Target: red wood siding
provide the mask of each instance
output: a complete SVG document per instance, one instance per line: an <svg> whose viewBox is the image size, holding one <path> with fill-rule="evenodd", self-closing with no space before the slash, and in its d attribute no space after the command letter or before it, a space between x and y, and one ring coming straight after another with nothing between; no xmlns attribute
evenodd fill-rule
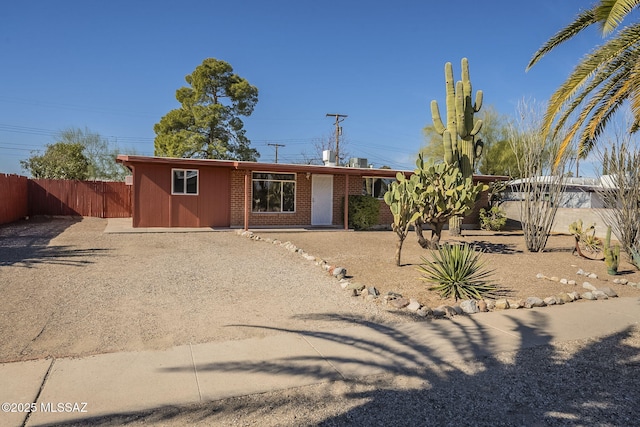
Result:
<svg viewBox="0 0 640 427"><path fill-rule="evenodd" d="M8 175L0 173L0 224L9 223L28 216L28 178L23 176L15 175Z"/></svg>
<svg viewBox="0 0 640 427"><path fill-rule="evenodd" d="M205 167L200 166L191 168L199 170L198 195L171 195L171 188L172 167L167 165L137 164L135 168L134 179L135 195L133 227L230 227L230 172L228 168Z"/></svg>

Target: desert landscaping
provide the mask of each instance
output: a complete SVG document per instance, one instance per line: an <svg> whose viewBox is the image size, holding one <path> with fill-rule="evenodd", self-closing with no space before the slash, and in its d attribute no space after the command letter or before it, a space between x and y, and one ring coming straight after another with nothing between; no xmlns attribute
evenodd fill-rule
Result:
<svg viewBox="0 0 640 427"><path fill-rule="evenodd" d="M349 326L349 318L379 322L408 322L443 321L429 316L424 318L386 303L384 296L392 291L429 308L456 304L451 300L443 300L424 282L416 269L423 256L430 257L410 236L405 245L402 268L394 265L395 235L389 231L354 232L336 231L254 231L261 238L290 243L330 265L346 268L348 281L378 289L381 297L369 300L342 289L337 279L319 266L282 246L243 237L234 231L192 233L104 234L107 220L94 218L74 219L57 218L22 221L0 227L2 261L0 272L4 302L0 310L0 323L4 331L0 345L0 362L6 362L51 357L77 356L131 350L161 349L183 344L242 339L269 335L288 328L322 329ZM466 230L456 240L444 235L445 240L469 242L479 247L495 282L510 302L533 296L544 298L564 292L586 292L581 283L588 281L597 287L608 286L620 296L640 296L640 290L628 285L614 284L602 261L586 260L572 255L573 236L553 235L544 253L526 253L521 233ZM623 261L618 278L640 283L640 272ZM539 273L577 281L575 286L536 277ZM597 280L577 275L579 269L597 274ZM593 302L580 300L573 303L587 305Z"/></svg>

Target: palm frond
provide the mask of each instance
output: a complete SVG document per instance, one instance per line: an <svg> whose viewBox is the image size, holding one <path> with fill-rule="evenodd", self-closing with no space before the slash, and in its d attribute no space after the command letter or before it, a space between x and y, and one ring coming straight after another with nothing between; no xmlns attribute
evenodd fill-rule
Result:
<svg viewBox="0 0 640 427"><path fill-rule="evenodd" d="M561 86L553 93L543 120L542 131L544 135L548 135L555 119L564 115L570 115L577 106L575 103L570 104L575 97L580 95L580 90L586 87L592 90L598 85L593 82L589 85L591 79L602 82L611 76L610 71L625 64L635 63L638 58L637 47L640 40L640 24L636 24L620 31L618 35L603 45L598 47L581 61ZM558 131L559 127L555 125L554 134ZM573 109L566 108L569 104Z"/></svg>
<svg viewBox="0 0 640 427"><path fill-rule="evenodd" d="M534 54L526 68L527 71L540 60L543 56L564 42L572 38L586 28L598 22L598 21L595 11L596 8L592 8L579 14L574 21L564 28L559 31L550 39L536 52Z"/></svg>
<svg viewBox="0 0 640 427"><path fill-rule="evenodd" d="M595 9L594 11L596 19L600 22L602 34L605 36L614 31L622 22L629 13L636 7L640 5L640 0L601 0L599 5Z"/></svg>

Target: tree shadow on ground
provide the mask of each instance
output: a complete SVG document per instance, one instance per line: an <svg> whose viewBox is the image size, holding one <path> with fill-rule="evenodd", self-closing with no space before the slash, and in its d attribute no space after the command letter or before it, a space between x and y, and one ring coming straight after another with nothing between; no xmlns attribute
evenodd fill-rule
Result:
<svg viewBox="0 0 640 427"><path fill-rule="evenodd" d="M85 257L98 255L105 251L104 249L79 249L69 246L51 246L50 242L72 225L79 222L82 218L60 219L37 218L29 220L24 220L0 226L0 266L17 266L30 268L42 263L75 266L81 266L93 263Z"/></svg>
<svg viewBox="0 0 640 427"><path fill-rule="evenodd" d="M311 377L318 381L317 385L263 394L259 398L247 396L183 406L162 407L146 411L114 414L59 425L129 425L156 424L169 425L192 424L320 425L325 426L360 425L464 425L487 426L536 425L629 425L637 422L639 411L635 402L640 386L640 364L639 330L630 328L600 339L587 341L573 352L565 351L563 345L551 346L552 337L540 333L547 323L548 315L533 310L527 322L507 316L511 323L508 331L518 338L517 346L505 352L493 329L477 323L472 316L460 321L445 321L417 324L383 325L337 315L328 317L340 322L351 321L368 333L357 335L351 328L323 331L277 329L282 332L302 335L307 342L347 346L352 350L339 357L322 356L287 357L266 362L236 362L204 364L198 367L199 372L219 373L276 372L280 375ZM166 367L165 372L192 371L193 366ZM369 376L350 375L364 367ZM326 320L328 315L307 317ZM335 381L337 370L341 379Z"/></svg>

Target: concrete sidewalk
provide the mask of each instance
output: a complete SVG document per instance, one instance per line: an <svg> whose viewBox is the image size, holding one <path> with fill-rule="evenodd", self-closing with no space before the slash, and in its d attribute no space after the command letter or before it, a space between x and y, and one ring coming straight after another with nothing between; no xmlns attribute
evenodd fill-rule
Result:
<svg viewBox="0 0 640 427"><path fill-rule="evenodd" d="M325 331L283 330L266 338L182 346L164 350L105 354L75 359L68 358L0 364L0 402L15 403L9 410L22 411L33 402L33 413L7 412L6 404L0 414L0 426L30 426L142 411L168 406L176 406L390 372L415 372L437 370L440 365L460 366L488 355L570 340L601 337L619 332L640 323L640 298L617 298L604 301L581 302L530 310L521 309L457 317L453 319L386 325L363 323L344 329Z"/></svg>

